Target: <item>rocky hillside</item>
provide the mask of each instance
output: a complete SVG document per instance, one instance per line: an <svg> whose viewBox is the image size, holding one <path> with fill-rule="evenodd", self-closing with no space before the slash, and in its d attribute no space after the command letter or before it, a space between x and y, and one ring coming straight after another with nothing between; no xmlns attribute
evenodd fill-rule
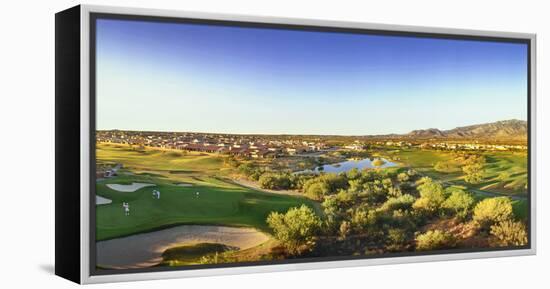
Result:
<svg viewBox="0 0 550 289"><path fill-rule="evenodd" d="M497 122L459 127L449 130L441 130L433 128L421 130L415 130L405 135L405 137L416 138L447 138L458 139L462 138L467 139L526 139L528 130L526 121L518 120L506 120Z"/></svg>

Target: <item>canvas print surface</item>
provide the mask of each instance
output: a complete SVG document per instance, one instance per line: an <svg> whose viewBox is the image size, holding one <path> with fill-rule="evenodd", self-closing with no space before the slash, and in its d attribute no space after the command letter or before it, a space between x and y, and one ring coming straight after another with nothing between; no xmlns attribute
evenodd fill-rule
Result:
<svg viewBox="0 0 550 289"><path fill-rule="evenodd" d="M528 43L489 39L466 39L417 35L393 35L285 27L261 27L147 19L123 19L100 17L94 19L95 101L95 217L95 270L102 273L127 269L161 270L169 268L184 269L223 265L269 264L480 251L529 247L528 108Z"/></svg>

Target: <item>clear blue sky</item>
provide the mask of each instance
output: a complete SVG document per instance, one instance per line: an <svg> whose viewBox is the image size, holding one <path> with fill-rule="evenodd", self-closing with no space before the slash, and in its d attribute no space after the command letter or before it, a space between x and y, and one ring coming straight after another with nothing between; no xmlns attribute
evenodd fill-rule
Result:
<svg viewBox="0 0 550 289"><path fill-rule="evenodd" d="M318 32L275 29L253 28L98 19L97 27L97 129L216 132L233 133L366 135L370 134L405 133L414 129L431 128L450 129L458 126L510 119L527 119L527 48L525 44Z"/></svg>

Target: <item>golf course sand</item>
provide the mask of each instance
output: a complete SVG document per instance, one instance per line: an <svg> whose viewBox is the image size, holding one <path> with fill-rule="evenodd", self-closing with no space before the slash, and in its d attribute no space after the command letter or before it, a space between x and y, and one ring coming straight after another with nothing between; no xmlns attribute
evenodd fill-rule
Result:
<svg viewBox="0 0 550 289"><path fill-rule="evenodd" d="M142 188L151 186L155 186L154 184L144 183L132 183L131 185L113 184L107 184L106 186L111 189L114 190L121 192L134 192Z"/></svg>
<svg viewBox="0 0 550 289"><path fill-rule="evenodd" d="M96 205L101 205L108 204L112 203L112 200L96 195Z"/></svg>
<svg viewBox="0 0 550 289"><path fill-rule="evenodd" d="M186 187L192 187L193 185L194 184L186 183L178 183L177 186Z"/></svg>
<svg viewBox="0 0 550 289"><path fill-rule="evenodd" d="M175 227L152 232L138 234L126 237L97 242L96 246L97 265L103 267L117 269L140 268L149 267L157 264L162 261L162 253L167 249L178 246L202 243L216 243L236 247L242 250L257 246L269 240L270 237L266 234L251 228L243 228L219 226L185 225Z"/></svg>

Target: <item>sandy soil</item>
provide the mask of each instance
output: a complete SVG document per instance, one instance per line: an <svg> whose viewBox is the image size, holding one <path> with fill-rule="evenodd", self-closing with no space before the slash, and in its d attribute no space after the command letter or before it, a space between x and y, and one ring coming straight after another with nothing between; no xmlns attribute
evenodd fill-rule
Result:
<svg viewBox="0 0 550 289"><path fill-rule="evenodd" d="M208 242L209 243L218 243L230 246L237 247L242 250L257 246L269 240L270 237L266 234L251 228L241 228L218 226L184 225L147 233L138 234L126 237L97 242L97 264L102 267L119 269L130 268L141 268L155 265L162 261L162 254L166 249L177 246Z"/></svg>
<svg viewBox="0 0 550 289"><path fill-rule="evenodd" d="M155 186L154 184L144 183L132 183L131 185L113 184L107 184L106 186L111 189L121 192L134 192L144 187Z"/></svg>
<svg viewBox="0 0 550 289"><path fill-rule="evenodd" d="M100 205L113 203L112 202L112 200L96 195L96 205Z"/></svg>

